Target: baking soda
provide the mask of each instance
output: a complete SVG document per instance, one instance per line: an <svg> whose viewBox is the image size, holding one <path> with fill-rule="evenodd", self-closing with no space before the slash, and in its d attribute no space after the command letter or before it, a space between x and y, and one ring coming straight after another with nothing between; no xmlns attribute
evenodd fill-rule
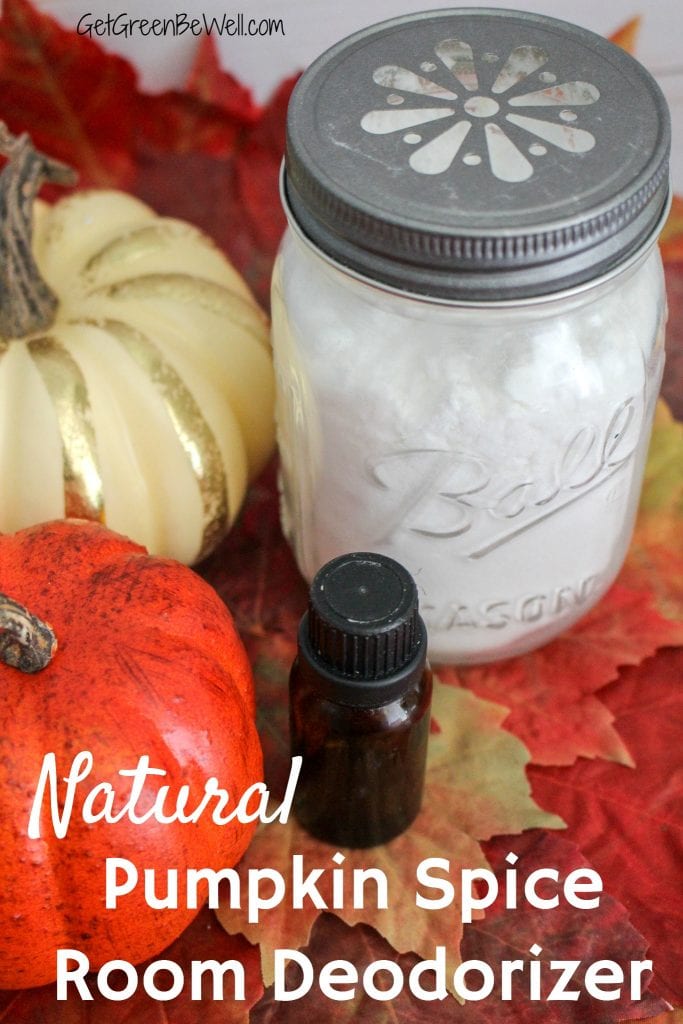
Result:
<svg viewBox="0 0 683 1024"><path fill-rule="evenodd" d="M660 259L656 249L615 276L577 293L510 306L469 307L428 302L374 287L340 272L290 233L277 266L273 296L276 369L279 382L278 428L283 470L283 524L307 579L328 559L351 550L379 550L402 562L416 579L434 660L470 662L512 655L538 645L574 622L600 598L619 571L631 536L652 417L663 364L663 285Z"/></svg>

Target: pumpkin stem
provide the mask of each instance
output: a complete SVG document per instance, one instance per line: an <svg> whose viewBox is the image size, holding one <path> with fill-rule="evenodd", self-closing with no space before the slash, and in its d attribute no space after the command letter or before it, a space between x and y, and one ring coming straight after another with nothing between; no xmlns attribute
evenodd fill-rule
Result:
<svg viewBox="0 0 683 1024"><path fill-rule="evenodd" d="M57 640L51 627L33 615L23 606L0 592L0 661L25 673L35 673L46 667L52 659L57 647Z"/></svg>
<svg viewBox="0 0 683 1024"><path fill-rule="evenodd" d="M32 252L33 203L42 184L46 182L68 185L75 182L75 172L66 165L43 154L35 149L28 134L12 135L4 123L0 122L0 153L9 159L0 174L0 336L6 339L23 337L51 326L58 303L57 298L41 277Z"/></svg>

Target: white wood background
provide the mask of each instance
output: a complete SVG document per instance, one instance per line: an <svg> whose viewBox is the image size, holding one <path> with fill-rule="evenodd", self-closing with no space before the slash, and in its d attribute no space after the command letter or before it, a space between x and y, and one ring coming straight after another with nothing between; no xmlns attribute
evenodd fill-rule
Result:
<svg viewBox="0 0 683 1024"><path fill-rule="evenodd" d="M209 17L244 13L245 17L282 17L286 35L267 38L217 38L222 64L253 89L258 100L265 99L282 77L306 66L323 50L347 34L370 23L415 10L456 6L436 0L421 5L418 0L217 0L123 0L34 0L40 8L50 12L62 23L73 28L83 14L91 12L94 17L125 12L132 17L168 16L178 11L194 16L204 13ZM670 104L674 126L672 165L675 189L683 194L683 0L521 0L504 5L484 0L462 0L462 6L514 7L567 19L606 35L634 16L642 16L637 56L657 78ZM103 38L99 41L108 49L129 57L140 69L142 86L149 91L182 85L198 42L188 34L178 38Z"/></svg>

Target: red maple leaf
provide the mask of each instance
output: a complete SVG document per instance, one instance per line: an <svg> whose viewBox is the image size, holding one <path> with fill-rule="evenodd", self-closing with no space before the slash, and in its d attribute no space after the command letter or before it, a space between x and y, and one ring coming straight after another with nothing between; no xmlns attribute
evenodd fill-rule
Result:
<svg viewBox="0 0 683 1024"><path fill-rule="evenodd" d="M681 1009L663 1013L653 1018L648 1018L646 1024L683 1024L683 1011Z"/></svg>
<svg viewBox="0 0 683 1024"><path fill-rule="evenodd" d="M65 29L23 0L5 0L0 21L0 116L15 133L28 130L38 148L74 166L80 175L80 187L118 187L138 195L159 212L188 220L209 233L242 272L263 304L267 306L271 266L286 222L278 198L278 175L284 148L285 109L295 78L283 83L267 106L259 109L245 88L218 67L211 40L202 43L185 92L171 91L152 96L140 92L135 71L126 60L105 52L95 41Z"/></svg>
<svg viewBox="0 0 683 1024"><path fill-rule="evenodd" d="M257 123L261 115L261 110L254 101L251 91L229 73L221 68L213 35L202 35L199 40L194 61L185 85L186 92L207 103L216 105L241 123L248 125Z"/></svg>
<svg viewBox="0 0 683 1024"><path fill-rule="evenodd" d="M639 663L662 646L683 640L683 627L663 617L657 608L652 594L647 589L637 590L617 583L604 599L573 627L545 646L526 655L493 664L468 668L438 667L439 676L443 681L465 686L480 696L512 708L505 725L528 746L535 764L570 765L580 756L591 758L599 757L628 764L633 764L628 748L612 725L613 715L596 695L617 673L619 666Z"/></svg>
<svg viewBox="0 0 683 1024"><path fill-rule="evenodd" d="M0 21L0 114L14 132L28 130L38 148L53 156L76 165L86 185L104 186L129 185L135 174L134 124L131 115L121 116L121 111L134 112L137 104L136 76L131 66L119 57L109 55L104 60L101 48L86 37L68 32L21 0L5 0Z"/></svg>
<svg viewBox="0 0 683 1024"><path fill-rule="evenodd" d="M617 720L617 726L635 757L637 771L607 762L579 761L570 769L532 767L530 771L535 795L543 806L561 815L568 824L567 834L602 875L607 891L625 904L636 927L650 940L655 970L655 991L674 1002L683 1002L683 976L680 969L681 935L683 931L683 905L680 895L683 890L683 768L680 755L683 714L683 648L664 651L639 666L623 670L618 680L604 691L603 699Z"/></svg>

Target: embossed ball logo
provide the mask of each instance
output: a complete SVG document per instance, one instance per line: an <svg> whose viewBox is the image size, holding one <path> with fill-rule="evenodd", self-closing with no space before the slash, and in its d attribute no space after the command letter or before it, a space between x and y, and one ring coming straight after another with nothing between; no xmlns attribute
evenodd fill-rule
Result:
<svg viewBox="0 0 683 1024"><path fill-rule="evenodd" d="M374 136L404 131L403 141L413 148L408 162L413 171L426 175L438 175L450 169L458 157L466 166L475 167L481 164L486 152L492 174L503 182L523 182L535 173L529 156L541 159L548 152L546 144L571 153L585 153L593 148L596 140L591 133L573 125L578 116L572 108L590 105L599 100L599 90L589 82L573 81L557 84L557 76L549 70L540 71L550 60L544 49L529 45L516 46L506 58L488 94L480 88L473 50L467 42L453 38L440 41L434 49L435 56L465 90L465 94L447 88L427 76L441 67L430 60L420 64L421 74L397 65L384 65L374 70L373 81L389 91L386 99L389 109L374 109L363 116L360 127ZM511 125L536 138L523 151L506 131L506 125ZM438 121L449 122L438 135L426 139L414 129ZM423 97L440 105L405 107L406 98L405 94ZM497 53L485 52L480 59L484 64L496 64L501 59ZM543 118L522 111L548 107ZM527 81L539 71L536 83Z"/></svg>

